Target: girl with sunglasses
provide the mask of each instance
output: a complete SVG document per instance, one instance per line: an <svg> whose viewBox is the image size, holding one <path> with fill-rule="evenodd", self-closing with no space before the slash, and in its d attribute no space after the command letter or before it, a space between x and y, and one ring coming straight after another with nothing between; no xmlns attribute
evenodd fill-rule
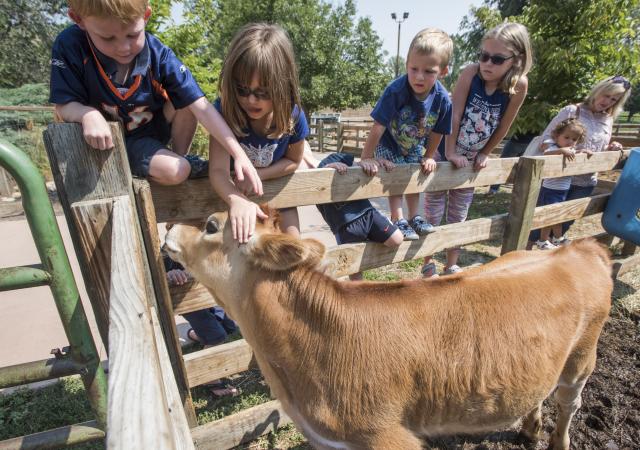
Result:
<svg viewBox="0 0 640 450"><path fill-rule="evenodd" d="M245 26L237 32L232 40L224 62L219 83L220 96L213 104L222 115L257 171L262 181L293 173L301 165L306 138L309 133L308 123L300 106L299 83L292 44L284 30L279 26L260 23ZM247 242L255 228L256 218L267 218L257 204L249 200L245 194L251 191L248 183L233 181L230 174L230 157L221 143L210 137L210 179L215 192L228 204L233 236L240 243ZM299 236L299 221L296 207L280 210L282 231Z"/></svg>
<svg viewBox="0 0 640 450"><path fill-rule="evenodd" d="M475 171L485 168L488 156L506 135L526 96L528 83L526 76L532 65L532 52L527 29L519 23L504 23L487 32L482 39L479 63L470 64L461 72L452 95L453 109L452 133L447 137L437 156L439 160L445 158L459 169L473 164ZM455 190L425 193L425 209L427 222L438 225L446 212L446 223L456 223L465 221L473 198L474 188L464 188ZM447 259L444 274L452 274L462 270L457 264L460 248L447 249ZM436 266L428 255L421 271L424 277L436 276Z"/></svg>
<svg viewBox="0 0 640 450"><path fill-rule="evenodd" d="M588 96L582 103L569 105L561 109L548 125L542 134L542 144L540 149L544 151L548 145L543 143L551 138L553 130L562 122L571 118L576 118L586 127L586 136L583 142L577 146L577 150L589 154L605 151L622 151L622 145L615 141L611 141L613 124L615 120L622 111L625 103L630 95L630 82L624 76L616 75L602 80L595 85ZM567 196L566 201L587 197L591 195L597 183L597 173L586 174L573 176ZM562 223L562 236L555 236L551 242L556 245L564 245L570 241L564 237L573 221ZM531 240L539 239L539 230L533 230ZM534 244L530 241L529 246Z"/></svg>

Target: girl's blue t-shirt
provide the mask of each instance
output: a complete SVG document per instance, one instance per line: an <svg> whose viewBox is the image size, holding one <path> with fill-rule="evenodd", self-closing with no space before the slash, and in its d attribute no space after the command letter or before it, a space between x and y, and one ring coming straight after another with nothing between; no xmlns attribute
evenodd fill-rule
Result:
<svg viewBox="0 0 640 450"><path fill-rule="evenodd" d="M263 168L271 165L284 157L289 145L296 143L306 138L309 134L309 127L304 113L298 105L294 105L292 116L294 125L292 134L285 134L276 139L273 139L256 134L251 128L244 130L247 134L246 136L236 136L240 145L243 149L252 163L257 168ZM213 105L221 114L221 101L218 97Z"/></svg>
<svg viewBox="0 0 640 450"><path fill-rule="evenodd" d="M386 128L379 144L397 153L405 153L418 146L426 148L430 131L445 135L451 134L452 105L447 91L438 80L427 96L425 100L417 100L409 84L407 75L403 75L390 83L386 88L372 112L371 117Z"/></svg>
<svg viewBox="0 0 640 450"><path fill-rule="evenodd" d="M472 80L460 125L459 133L456 142L456 153L465 156L470 160L474 160L478 151L482 150L499 125L510 99L510 95L497 88L490 96L486 93L484 80L476 73Z"/></svg>

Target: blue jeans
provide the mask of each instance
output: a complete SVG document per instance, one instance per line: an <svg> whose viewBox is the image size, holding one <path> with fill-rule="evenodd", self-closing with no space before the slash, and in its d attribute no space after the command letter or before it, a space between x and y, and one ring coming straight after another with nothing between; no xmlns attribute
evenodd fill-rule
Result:
<svg viewBox="0 0 640 450"><path fill-rule="evenodd" d="M235 322L228 317L220 307L214 307L183 314L183 317L187 320L194 331L202 341L202 345L216 345L224 342L228 334L231 334L237 330Z"/></svg>

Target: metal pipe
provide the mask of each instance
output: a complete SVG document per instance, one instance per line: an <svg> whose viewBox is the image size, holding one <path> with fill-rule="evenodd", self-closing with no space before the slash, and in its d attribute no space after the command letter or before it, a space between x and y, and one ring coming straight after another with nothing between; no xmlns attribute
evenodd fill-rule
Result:
<svg viewBox="0 0 640 450"><path fill-rule="evenodd" d="M79 374L85 370L83 366L76 363L70 358L66 357L61 357L19 364L0 368L0 388L10 387L35 382L58 378L75 374Z"/></svg>
<svg viewBox="0 0 640 450"><path fill-rule="evenodd" d="M77 364L84 366L87 370L81 375L90 403L98 424L102 429L106 429L107 413L107 382L91 332L55 216L54 212L47 193L43 177L33 163L25 153L0 138L0 164L13 176L21 191L23 208L42 263L44 268L51 276L50 286L55 303L71 348L70 355Z"/></svg>
<svg viewBox="0 0 640 450"><path fill-rule="evenodd" d="M96 421L89 421L81 423L33 434L0 441L0 450L24 450L47 449L55 449L105 438L105 432L99 428Z"/></svg>
<svg viewBox="0 0 640 450"><path fill-rule="evenodd" d="M42 269L43 265L32 265L30 266L13 267L5 268L0 268L0 292L4 291L41 286L49 284L51 280L51 277L49 273Z"/></svg>

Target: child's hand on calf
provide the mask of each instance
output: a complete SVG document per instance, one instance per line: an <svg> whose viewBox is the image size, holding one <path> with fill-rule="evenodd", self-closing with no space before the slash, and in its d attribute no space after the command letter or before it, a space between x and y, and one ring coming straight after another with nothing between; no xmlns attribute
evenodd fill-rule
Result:
<svg viewBox="0 0 640 450"><path fill-rule="evenodd" d="M245 189L250 188L245 193L253 192L257 195L263 195L263 191L262 182L255 168L247 156L234 159L234 169L238 186L242 185Z"/></svg>

